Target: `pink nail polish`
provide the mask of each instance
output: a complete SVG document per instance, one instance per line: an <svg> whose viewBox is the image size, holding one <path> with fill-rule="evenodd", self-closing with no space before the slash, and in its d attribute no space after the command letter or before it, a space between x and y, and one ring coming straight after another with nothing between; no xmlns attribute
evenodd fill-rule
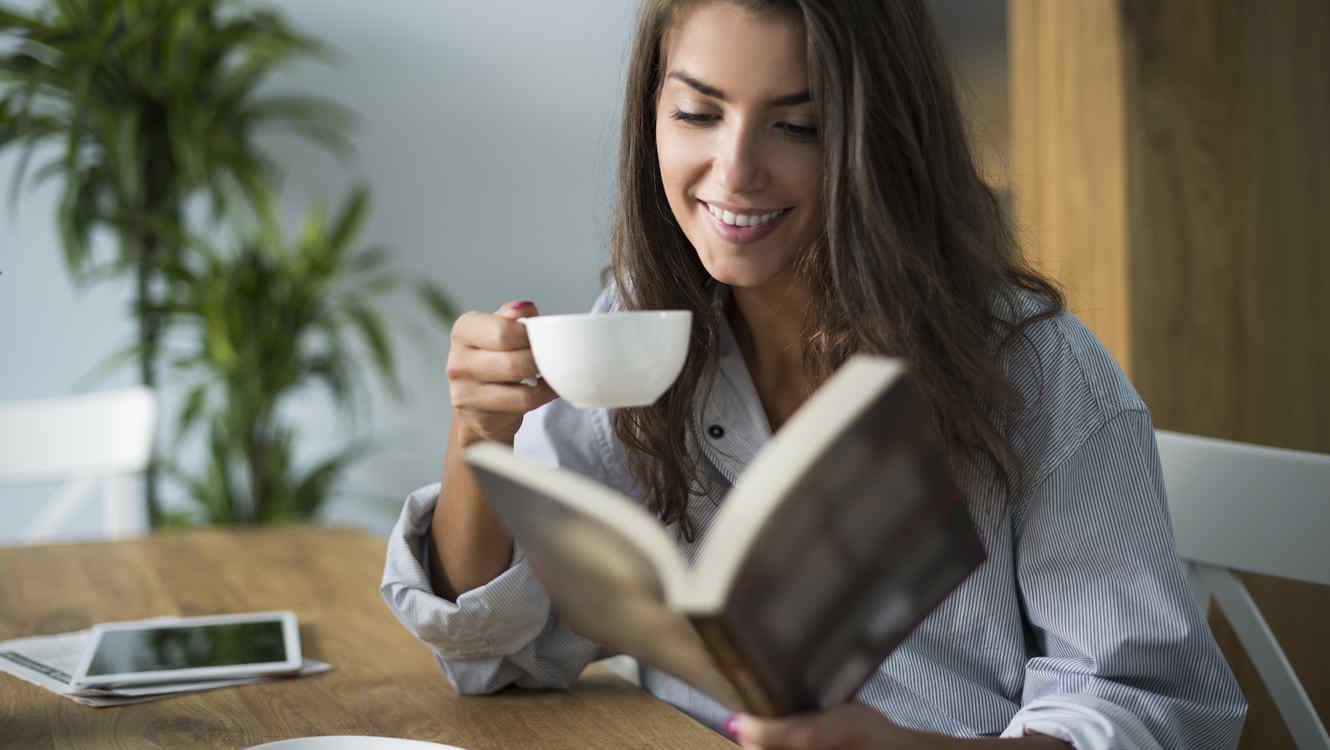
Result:
<svg viewBox="0 0 1330 750"><path fill-rule="evenodd" d="M517 302L512 306L514 310L520 309L535 304L529 300L525 300Z"/></svg>
<svg viewBox="0 0 1330 750"><path fill-rule="evenodd" d="M731 714L725 721L723 727L726 734L732 738L737 740L738 736L738 718L737 714Z"/></svg>

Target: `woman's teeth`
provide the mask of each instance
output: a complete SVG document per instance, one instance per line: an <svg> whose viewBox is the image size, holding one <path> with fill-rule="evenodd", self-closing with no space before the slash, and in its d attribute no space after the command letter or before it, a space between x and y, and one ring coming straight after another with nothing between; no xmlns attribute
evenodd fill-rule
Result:
<svg viewBox="0 0 1330 750"><path fill-rule="evenodd" d="M784 209L761 214L737 214L719 209L709 204L705 204L711 214L726 224L740 227L755 226L763 224L773 219L783 213Z"/></svg>

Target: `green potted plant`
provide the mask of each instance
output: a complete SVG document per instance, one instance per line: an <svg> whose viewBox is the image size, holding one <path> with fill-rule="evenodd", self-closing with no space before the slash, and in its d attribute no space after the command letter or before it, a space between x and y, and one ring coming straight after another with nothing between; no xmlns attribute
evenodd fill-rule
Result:
<svg viewBox="0 0 1330 750"><path fill-rule="evenodd" d="M167 522L203 520L215 523L267 522L313 518L344 470L369 447L365 441L352 441L312 467L299 468L293 459L294 427L282 417L280 405L307 386L322 384L340 414L352 410L354 391L359 388L356 349L366 352L374 373L400 396L393 344L375 303L400 284L388 266L389 254L381 245L352 249L367 212L367 192L357 188L331 220L316 208L293 239L285 237L269 209L260 212L258 226L241 232L243 239L229 250L202 242L166 270L170 292L156 309L167 329L167 355L175 372L194 381L178 419L177 444L200 426L206 430L205 470L191 473L172 460L168 471L185 486L199 513L168 515ZM443 323L455 316L447 297L429 281L417 281L414 289L429 311Z"/></svg>
<svg viewBox="0 0 1330 750"><path fill-rule="evenodd" d="M349 112L317 97L268 93L263 87L273 71L294 58L328 54L317 41L296 31L278 15L237 0L56 0L33 14L0 6L0 149L21 148L22 158L9 187L15 199L28 172L29 159L49 143L59 152L33 174L34 182L57 178L63 185L56 222L67 268L77 283L130 273L134 278L138 341L125 354L136 359L142 384L156 387L167 268L179 267L187 250L186 204L209 197L214 218L225 216L237 196L254 205L264 202L278 174L255 137L276 127L297 133L342 154L348 150ZM111 230L117 241L114 261L97 265L90 251L89 237L98 229ZM154 460L148 471L145 493L151 523L161 519Z"/></svg>

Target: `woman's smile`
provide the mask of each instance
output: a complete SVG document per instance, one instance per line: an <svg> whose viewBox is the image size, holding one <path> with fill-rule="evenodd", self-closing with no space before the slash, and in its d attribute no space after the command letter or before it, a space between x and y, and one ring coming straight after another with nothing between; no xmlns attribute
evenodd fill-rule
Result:
<svg viewBox="0 0 1330 750"><path fill-rule="evenodd" d="M754 243L772 234L782 222L784 218L792 212L793 208L765 209L740 209L699 199L698 204L708 215L708 224L721 239L739 245Z"/></svg>

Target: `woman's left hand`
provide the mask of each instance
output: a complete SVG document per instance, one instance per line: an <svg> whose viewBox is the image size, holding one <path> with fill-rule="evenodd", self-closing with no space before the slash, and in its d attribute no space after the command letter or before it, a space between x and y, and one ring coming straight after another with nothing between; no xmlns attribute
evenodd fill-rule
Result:
<svg viewBox="0 0 1330 750"><path fill-rule="evenodd" d="M881 713L856 701L819 711L801 714L781 719L764 719L737 713L726 728L745 750L848 750L852 748L874 748L919 747L920 734L900 727Z"/></svg>

